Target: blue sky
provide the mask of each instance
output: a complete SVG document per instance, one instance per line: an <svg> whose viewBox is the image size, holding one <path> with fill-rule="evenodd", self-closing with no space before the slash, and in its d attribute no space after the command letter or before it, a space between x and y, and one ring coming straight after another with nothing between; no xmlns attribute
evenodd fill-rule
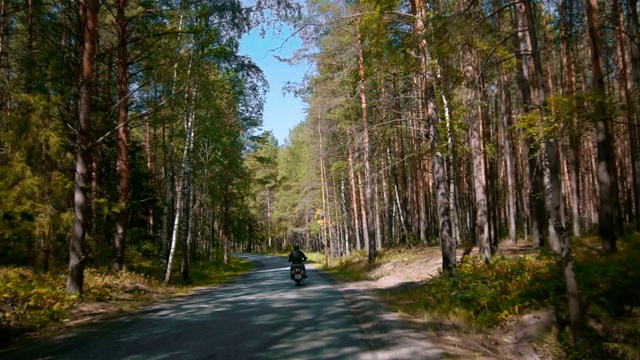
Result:
<svg viewBox="0 0 640 360"><path fill-rule="evenodd" d="M300 46L301 42L296 36L284 42L291 33L291 29L285 26L279 35L268 29L265 38L259 37L259 29L255 29L243 37L240 44L240 54L250 56L255 63L261 68L269 84L269 91L266 96L264 112L263 130L272 130L279 143L283 144L284 139L288 137L289 129L304 120L306 104L291 94L283 94L282 88L287 81L300 83L308 69L308 65L304 64L293 66L283 63L276 59L274 55L286 58L291 56L292 52Z"/></svg>

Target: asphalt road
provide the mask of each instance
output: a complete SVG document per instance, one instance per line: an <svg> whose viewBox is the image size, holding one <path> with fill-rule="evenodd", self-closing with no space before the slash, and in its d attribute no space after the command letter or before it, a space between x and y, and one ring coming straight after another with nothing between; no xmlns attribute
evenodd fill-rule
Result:
<svg viewBox="0 0 640 360"><path fill-rule="evenodd" d="M360 299L336 288L324 273L307 266L309 277L298 287L288 276L288 264L285 258L242 254L257 264L254 270L223 286L204 290L188 296L151 306L135 313L81 326L67 333L8 352L0 352L0 359L232 359L399 359L409 358L440 359L440 352L430 346L425 349L423 339L413 339L424 349L406 348L411 333L398 332L397 326L382 322L370 323L372 299Z"/></svg>

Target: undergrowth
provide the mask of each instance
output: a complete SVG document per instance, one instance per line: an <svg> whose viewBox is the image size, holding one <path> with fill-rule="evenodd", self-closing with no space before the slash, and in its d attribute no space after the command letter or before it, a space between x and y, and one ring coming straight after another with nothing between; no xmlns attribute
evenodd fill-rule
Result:
<svg viewBox="0 0 640 360"><path fill-rule="evenodd" d="M528 309L533 309L548 305L554 294L558 293L562 284L557 281L559 271L554 261L549 256L507 258L503 256L494 257L488 265L479 257L467 257L458 264L456 276L440 276L429 279L421 286L386 293L387 297L400 305L399 310L409 313L433 312L443 315L454 317L479 330L498 325L503 321Z"/></svg>
<svg viewBox="0 0 640 360"><path fill-rule="evenodd" d="M509 319L540 308L553 308L556 316L556 339L569 359L640 359L640 239L640 235L636 233L618 242L619 250L617 254L605 254L600 250L599 241L595 238L574 239L575 267L586 327L584 335L588 343L588 348L578 350L573 347L568 329L568 318L566 288L563 271L554 254L541 251L526 255L505 256L498 254L487 264L478 256L465 257L458 265L456 276L437 275L416 286L403 286L383 292L383 296L389 305L398 311L418 318L447 319L468 332L478 331L482 332L502 325ZM366 252L360 252L342 261L330 271L345 280L361 280L370 278L372 270L381 263L413 256L411 250L396 249L383 252L374 265L367 264ZM422 256L440 256L431 254L422 253Z"/></svg>
<svg viewBox="0 0 640 360"><path fill-rule="evenodd" d="M127 270L114 273L105 268L86 268L84 274L84 293L71 295L65 292L67 273L62 269L46 273L38 272L26 267L0 267L0 344L26 332L40 331L50 325L71 320L73 316L73 310L83 303L108 302L114 301L122 304L135 305L143 305L151 300L189 292L193 287L219 284L251 269L254 265L243 259L231 257L226 267L218 263L204 262L201 267L198 263L192 265L190 284L179 283L167 286L156 278Z"/></svg>
<svg viewBox="0 0 640 360"><path fill-rule="evenodd" d="M219 284L229 280L238 275L247 272L255 266L249 261L241 258L229 257L226 267L221 261L211 262L206 262L201 264L193 263L190 278L190 285L195 286L207 286Z"/></svg>

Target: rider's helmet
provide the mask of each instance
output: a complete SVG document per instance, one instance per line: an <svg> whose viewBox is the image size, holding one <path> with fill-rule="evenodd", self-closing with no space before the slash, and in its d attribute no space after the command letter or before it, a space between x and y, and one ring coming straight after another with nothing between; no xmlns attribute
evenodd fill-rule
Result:
<svg viewBox="0 0 640 360"><path fill-rule="evenodd" d="M301 247L297 244L295 245L294 246L294 250L299 250L300 248Z"/></svg>

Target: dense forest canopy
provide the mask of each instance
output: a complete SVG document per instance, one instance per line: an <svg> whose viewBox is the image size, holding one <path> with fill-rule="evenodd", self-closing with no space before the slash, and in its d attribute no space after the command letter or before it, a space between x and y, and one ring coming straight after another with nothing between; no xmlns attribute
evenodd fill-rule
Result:
<svg viewBox="0 0 640 360"><path fill-rule="evenodd" d="M176 270L187 281L191 261L218 259L226 264L229 251L281 251L298 242L311 251L324 252L326 263L363 249L372 263L378 250L398 245L428 244L441 246L444 272L455 276L458 248L466 254L476 250L487 263L503 243L528 244L555 252L565 274L572 331L579 331L581 318L570 239L596 232L604 252L614 253L625 233L640 230L640 164L638 142L640 55L636 0L428 0L282 1L98 1L1 0L0 9L0 228L0 263L47 269L68 266L68 292L82 292L84 266L109 266L115 271L140 265L136 259L152 260L156 275L169 283ZM288 21L305 44L290 61L310 61L316 69L294 91L307 102L307 115L282 145L268 132L260 132L266 81L256 64L238 53L238 39L255 26L273 26L273 21Z"/></svg>

